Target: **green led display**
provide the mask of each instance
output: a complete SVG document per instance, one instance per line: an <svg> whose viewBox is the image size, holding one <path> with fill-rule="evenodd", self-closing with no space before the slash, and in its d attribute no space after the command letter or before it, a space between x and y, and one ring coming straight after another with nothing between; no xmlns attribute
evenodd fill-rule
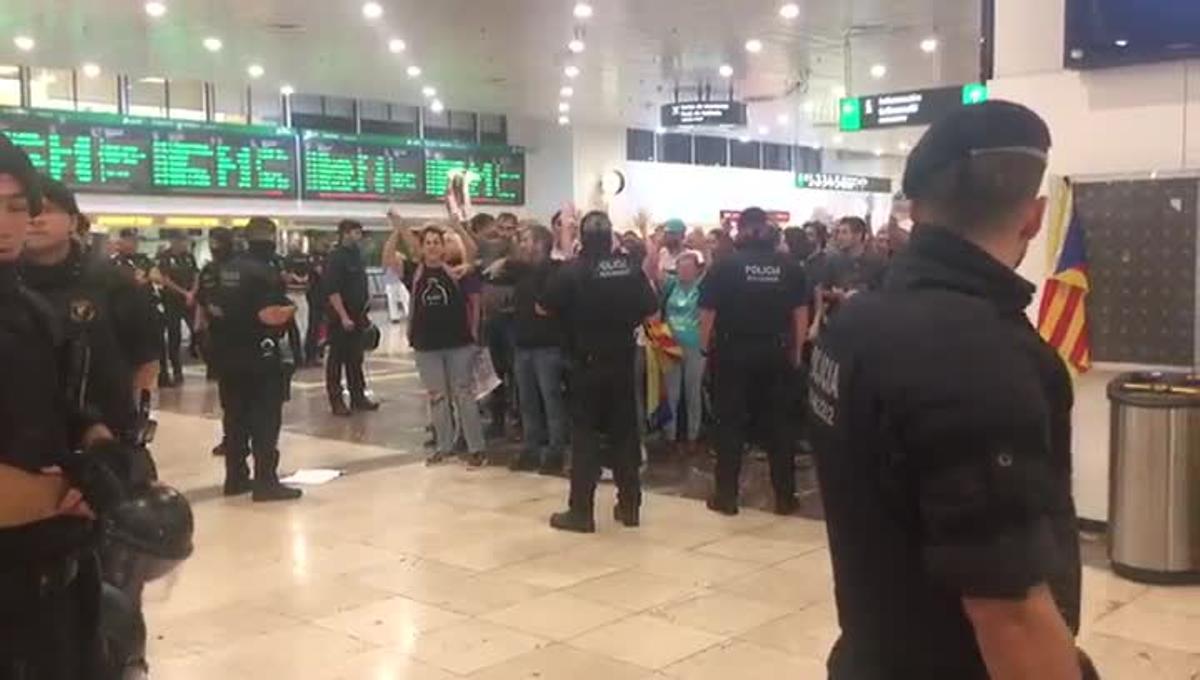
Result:
<svg viewBox="0 0 1200 680"><path fill-rule="evenodd" d="M844 98L840 100L839 117L839 126L842 131L857 131L862 129L862 108L860 99L856 98Z"/></svg>

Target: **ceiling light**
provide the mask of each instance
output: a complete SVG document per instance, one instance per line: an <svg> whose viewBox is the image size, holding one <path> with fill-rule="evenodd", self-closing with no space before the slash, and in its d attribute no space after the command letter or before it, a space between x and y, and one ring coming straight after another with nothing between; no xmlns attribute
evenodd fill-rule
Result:
<svg viewBox="0 0 1200 680"><path fill-rule="evenodd" d="M406 50L407 46L404 40L396 38L392 38L388 44L388 48L391 53L400 53Z"/></svg>
<svg viewBox="0 0 1200 680"><path fill-rule="evenodd" d="M88 63L82 64L81 71L86 78L97 78L101 73L101 67L94 63Z"/></svg>
<svg viewBox="0 0 1200 680"><path fill-rule="evenodd" d="M734 70L732 66L728 64L723 64L719 67L718 71L721 76L725 78L729 78L733 76Z"/></svg>
<svg viewBox="0 0 1200 680"><path fill-rule="evenodd" d="M591 5L585 2L580 2L575 5L573 12L575 17L581 19L586 19L593 16L594 11Z"/></svg>
<svg viewBox="0 0 1200 680"><path fill-rule="evenodd" d="M789 122L789 115L782 113L777 116L776 120L778 125L787 125Z"/></svg>
<svg viewBox="0 0 1200 680"><path fill-rule="evenodd" d="M1129 41L1126 39L1117 39L1114 44L1119 47L1123 48L1129 46Z"/></svg>
<svg viewBox="0 0 1200 680"><path fill-rule="evenodd" d="M422 94L427 98L431 98L436 97L437 93L436 87L428 86L424 86L422 89Z"/></svg>
<svg viewBox="0 0 1200 680"><path fill-rule="evenodd" d="M33 50L36 45L36 43L33 38L22 35L14 38L14 44L19 50L27 52Z"/></svg>
<svg viewBox="0 0 1200 680"><path fill-rule="evenodd" d="M280 92L284 97L289 97L295 93L295 89L291 85L285 84L280 88Z"/></svg>
<svg viewBox="0 0 1200 680"><path fill-rule="evenodd" d="M667 133L667 129L660 125L656 127L655 133L659 135L662 135Z"/></svg>
<svg viewBox="0 0 1200 680"><path fill-rule="evenodd" d="M166 83L166 79L162 77L152 76L140 78L138 82L146 84L153 84L160 85Z"/></svg>
<svg viewBox="0 0 1200 680"><path fill-rule="evenodd" d="M261 77L265 74L265 69L261 65L257 64L251 64L247 69L247 74L252 78L256 79Z"/></svg>
<svg viewBox="0 0 1200 680"><path fill-rule="evenodd" d="M570 104L567 102L560 102L558 105L558 111L561 113L568 113L570 110Z"/></svg>
<svg viewBox="0 0 1200 680"><path fill-rule="evenodd" d="M422 73L422 69L418 66L414 65L409 65L406 70L407 77L414 78L419 77Z"/></svg>
<svg viewBox="0 0 1200 680"><path fill-rule="evenodd" d="M873 152L876 157L881 157L883 154L883 149L881 148L875 148Z"/></svg>
<svg viewBox="0 0 1200 680"><path fill-rule="evenodd" d="M751 141L749 136L746 135L742 135L737 138L738 143L747 144Z"/></svg>
<svg viewBox="0 0 1200 680"><path fill-rule="evenodd" d="M374 20L380 18L383 14L384 11L382 6L378 2L370 1L363 4L362 9L362 13L365 18L369 20Z"/></svg>
<svg viewBox="0 0 1200 680"><path fill-rule="evenodd" d="M840 84L833 85L832 92L833 96L839 99L847 97L847 90L845 86Z"/></svg>
<svg viewBox="0 0 1200 680"><path fill-rule="evenodd" d="M794 3L787 3L782 6L779 11L780 16L788 20L796 19L800 14L800 8L798 4Z"/></svg>
<svg viewBox="0 0 1200 680"><path fill-rule="evenodd" d="M568 44L568 48L571 52L576 54L581 53L585 50L585 44L583 40L577 38L572 40Z"/></svg>
<svg viewBox="0 0 1200 680"><path fill-rule="evenodd" d="M568 116L563 115L558 117L558 125L563 126L569 125L570 121Z"/></svg>
<svg viewBox="0 0 1200 680"><path fill-rule="evenodd" d="M224 45L220 38L213 37L204 38L203 45L209 52L217 52L221 50Z"/></svg>
<svg viewBox="0 0 1200 680"><path fill-rule="evenodd" d="M814 101L810 99L804 101L801 107L803 112L810 115L814 113L816 109L816 105Z"/></svg>
<svg viewBox="0 0 1200 680"><path fill-rule="evenodd" d="M566 98L573 97L574 93L573 87L569 86L563 86L560 90L560 96Z"/></svg>
<svg viewBox="0 0 1200 680"><path fill-rule="evenodd" d="M769 133L769 128L765 125L760 125L757 129L759 135L765 135Z"/></svg>
<svg viewBox="0 0 1200 680"><path fill-rule="evenodd" d="M920 48L924 53L932 53L936 52L939 46L939 42L936 38L930 37L921 41Z"/></svg>
<svg viewBox="0 0 1200 680"><path fill-rule="evenodd" d="M839 146L843 144L845 140L844 136L840 134L833 136L833 144Z"/></svg>
<svg viewBox="0 0 1200 680"><path fill-rule="evenodd" d="M564 74L569 78L574 79L580 75L580 70L577 66L573 65L567 65L564 69Z"/></svg>
<svg viewBox="0 0 1200 680"><path fill-rule="evenodd" d="M165 15L167 11L167 7L163 2L153 1L145 2L144 9L147 15L153 18L159 18Z"/></svg>
<svg viewBox="0 0 1200 680"><path fill-rule="evenodd" d="M445 109L444 104L438 99L434 99L430 105L430 110L434 113L442 113Z"/></svg>
<svg viewBox="0 0 1200 680"><path fill-rule="evenodd" d="M887 69L886 65L882 64L876 64L870 67L870 75L876 79L880 79L884 77L887 73Z"/></svg>
<svg viewBox="0 0 1200 680"><path fill-rule="evenodd" d="M763 44L761 40L757 39L750 39L745 44L746 51L755 54L760 53L763 49Z"/></svg>

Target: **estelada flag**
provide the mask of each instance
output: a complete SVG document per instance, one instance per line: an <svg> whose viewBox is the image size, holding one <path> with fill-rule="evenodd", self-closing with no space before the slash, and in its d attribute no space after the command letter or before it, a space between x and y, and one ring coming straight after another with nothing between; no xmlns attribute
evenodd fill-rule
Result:
<svg viewBox="0 0 1200 680"><path fill-rule="evenodd" d="M1069 214L1068 224L1055 271L1045 282L1038 318L1038 328L1041 335L1060 355L1074 373L1083 373L1091 368L1090 344L1086 311L1086 298L1090 289L1083 228L1077 213L1073 208L1073 189L1068 189L1067 203Z"/></svg>

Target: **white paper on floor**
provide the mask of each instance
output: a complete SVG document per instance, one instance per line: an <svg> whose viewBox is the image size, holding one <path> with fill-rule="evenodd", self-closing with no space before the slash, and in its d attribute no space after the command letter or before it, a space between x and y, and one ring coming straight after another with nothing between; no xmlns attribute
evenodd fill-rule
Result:
<svg viewBox="0 0 1200 680"><path fill-rule="evenodd" d="M280 481L286 484L291 484L309 486L316 486L323 485L343 475L343 471L331 469L301 469Z"/></svg>

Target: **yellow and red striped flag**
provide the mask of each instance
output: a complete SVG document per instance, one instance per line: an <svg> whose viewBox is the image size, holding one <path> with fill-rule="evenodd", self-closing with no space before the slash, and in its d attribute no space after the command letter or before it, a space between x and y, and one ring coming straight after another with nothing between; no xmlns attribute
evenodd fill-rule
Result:
<svg viewBox="0 0 1200 680"><path fill-rule="evenodd" d="M1066 201L1069 218L1058 261L1053 274L1046 280L1039 310L1038 327L1041 336L1057 351L1074 374L1086 372L1092 367L1086 308L1086 299L1090 288L1083 229L1078 215L1073 208L1073 189L1068 187Z"/></svg>

